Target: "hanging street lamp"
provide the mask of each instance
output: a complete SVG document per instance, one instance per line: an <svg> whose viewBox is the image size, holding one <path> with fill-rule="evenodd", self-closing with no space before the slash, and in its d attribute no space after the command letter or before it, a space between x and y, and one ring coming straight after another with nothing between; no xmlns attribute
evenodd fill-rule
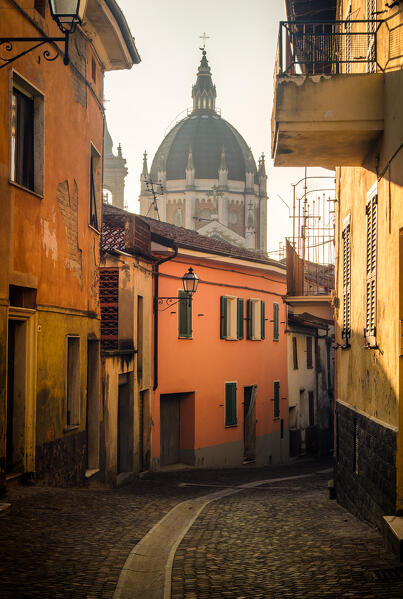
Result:
<svg viewBox="0 0 403 599"><path fill-rule="evenodd" d="M86 8L87 0L49 0L49 6L52 17L65 37L49 37L45 36L37 37L0 37L0 60L5 64L0 64L0 69L4 67L32 51L48 43L64 42L64 56L63 61L66 66L70 63L69 54L69 35L75 32L77 25L82 23L83 16ZM1 54L1 50L11 54L15 44L30 43L31 47L22 51L16 55L4 57ZM48 50L44 50L43 55L44 59L48 61L54 61L60 54L59 48L57 48L57 54L53 57Z"/></svg>
<svg viewBox="0 0 403 599"><path fill-rule="evenodd" d="M189 267L188 271L183 275L182 280L183 288L186 294L187 294L187 298L182 296L168 297L156 297L155 300L156 310L158 305L167 304L167 307L162 310L165 310L176 304L180 301L187 299L190 307L193 297L197 290L199 281L199 277L194 272L192 267Z"/></svg>

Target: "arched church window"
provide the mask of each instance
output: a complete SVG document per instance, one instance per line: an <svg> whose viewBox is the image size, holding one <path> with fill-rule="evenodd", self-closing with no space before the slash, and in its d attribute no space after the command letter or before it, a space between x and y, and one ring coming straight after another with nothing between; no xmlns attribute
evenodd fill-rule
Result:
<svg viewBox="0 0 403 599"><path fill-rule="evenodd" d="M177 226L182 226L183 224L183 216L182 207L179 205L177 209L174 213L173 218L173 223Z"/></svg>
<svg viewBox="0 0 403 599"><path fill-rule="evenodd" d="M203 101L203 108L206 108L206 99L204 96Z"/></svg>
<svg viewBox="0 0 403 599"><path fill-rule="evenodd" d="M111 191L108 189L104 188L103 191L103 202L108 204L112 204L113 195Z"/></svg>
<svg viewBox="0 0 403 599"><path fill-rule="evenodd" d="M230 211L229 214L229 223L232 225L237 225L239 221L238 214L238 213L234 211Z"/></svg>

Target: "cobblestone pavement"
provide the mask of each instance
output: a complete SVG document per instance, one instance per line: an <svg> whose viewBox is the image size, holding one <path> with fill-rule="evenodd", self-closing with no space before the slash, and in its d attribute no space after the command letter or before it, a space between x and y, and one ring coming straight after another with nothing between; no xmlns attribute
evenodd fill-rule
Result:
<svg viewBox="0 0 403 599"><path fill-rule="evenodd" d="M389 569L397 565L390 554L384 551L380 534L355 519L327 497L326 481L329 475L325 474L251 489L209 504L179 546L174 563L172 598L251 597L255 598L320 597L402 597L403 578L390 581ZM37 486L11 488L5 500L13 505L0 516L0 597L5 599L34 598L69 598L104 599L112 597L122 568L131 549L169 510L182 501L218 490L213 485L232 486L263 479L300 474L326 468L330 462L303 460L281 468L248 468L236 470L192 470L154 474L127 487L116 490L89 488L56 489Z"/></svg>
<svg viewBox="0 0 403 599"><path fill-rule="evenodd" d="M218 598L255 599L310 599L328 597L338 599L343 597L365 599L383 598L388 599L403 598L403 569L394 556L384 549L381 535L375 530L354 517L328 498L326 481L329 475L322 474L302 479L286 480L247 490L208 505L185 536L176 553L172 573L172 599L214 599Z"/></svg>

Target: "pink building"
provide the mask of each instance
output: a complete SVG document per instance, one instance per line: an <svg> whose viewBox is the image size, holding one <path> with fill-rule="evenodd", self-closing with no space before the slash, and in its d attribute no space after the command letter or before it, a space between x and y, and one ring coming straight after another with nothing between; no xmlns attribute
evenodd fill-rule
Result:
<svg viewBox="0 0 403 599"><path fill-rule="evenodd" d="M235 246L218 239L205 237L193 231L148 218L142 217L151 227L152 254L160 260L154 268L154 336L151 449L151 467L155 469L171 464L182 463L203 467L237 466L249 461L262 465L284 462L289 455L286 320L286 308L282 298L286 291L286 272L284 266L260 253ZM191 266L201 281L191 303L183 295L182 277ZM183 298L178 301L158 298Z"/></svg>

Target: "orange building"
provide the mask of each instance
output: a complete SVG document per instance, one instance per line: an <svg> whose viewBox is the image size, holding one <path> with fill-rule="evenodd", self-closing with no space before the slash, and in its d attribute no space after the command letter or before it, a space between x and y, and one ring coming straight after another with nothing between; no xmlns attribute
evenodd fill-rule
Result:
<svg viewBox="0 0 403 599"><path fill-rule="evenodd" d="M282 462L289 457L286 319L286 307L281 297L286 293L286 268L258 252L234 246L224 241L206 237L193 231L148 218L142 217L150 225L153 255L159 259L154 276L154 379L152 403L152 441L151 468L156 469L173 463L182 463L203 467L236 466L252 460L261 465ZM182 277L191 266L201 281L191 303L183 293Z"/></svg>
<svg viewBox="0 0 403 599"><path fill-rule="evenodd" d="M1 204L0 239L0 483L3 487L5 478L23 476L41 477L57 484L76 482L84 477L86 470L97 470L99 463L100 374L99 355L100 326L98 277L101 216L103 121L103 80L105 71L129 68L140 60L127 24L115 0L87 2L82 24L70 38L70 65L66 67L57 55L57 45L44 45L9 63L4 60L27 48L30 44L13 44L13 49L3 45L0 61L0 200ZM0 36L25 37L61 36L60 32L49 11L48 2L35 0L14 1L0 0Z"/></svg>

